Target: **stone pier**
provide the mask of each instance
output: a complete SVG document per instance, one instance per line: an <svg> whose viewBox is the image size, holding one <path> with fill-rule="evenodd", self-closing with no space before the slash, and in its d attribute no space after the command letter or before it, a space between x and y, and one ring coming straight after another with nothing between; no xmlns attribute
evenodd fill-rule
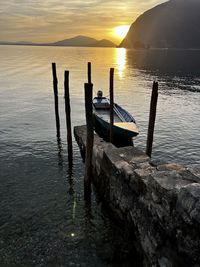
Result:
<svg viewBox="0 0 200 267"><path fill-rule="evenodd" d="M177 164L164 164L156 166L151 164L150 160L143 151L136 147L131 147L117 148L113 145L105 142L97 135L95 135L93 153L93 182L98 192L105 202L118 218L131 225L135 235L138 249L143 256L144 260L144 266L158 266L162 267L185 266L200 266L200 168L190 168ZM86 136L86 126L78 126L74 128L74 134L83 156L84 156Z"/></svg>

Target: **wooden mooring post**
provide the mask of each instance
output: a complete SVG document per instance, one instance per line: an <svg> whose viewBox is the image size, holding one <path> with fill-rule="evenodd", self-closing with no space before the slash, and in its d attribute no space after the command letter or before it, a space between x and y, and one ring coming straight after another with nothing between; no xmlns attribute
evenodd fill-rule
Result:
<svg viewBox="0 0 200 267"><path fill-rule="evenodd" d="M88 62L87 67L88 81L89 85L91 82L91 62Z"/></svg>
<svg viewBox="0 0 200 267"><path fill-rule="evenodd" d="M114 105L114 68L110 68L110 79L109 83L110 99L110 142L113 143L113 131L114 117L114 113L113 109Z"/></svg>
<svg viewBox="0 0 200 267"><path fill-rule="evenodd" d="M89 200L91 195L91 189L92 169L92 164L93 144L94 140L93 121L93 112L92 108L93 88L93 84L91 83L85 83L84 87L85 91L85 104L86 122L87 128L86 147L85 167L84 184L84 194L85 200Z"/></svg>
<svg viewBox="0 0 200 267"><path fill-rule="evenodd" d="M157 104L158 94L158 82L155 82L154 80L153 85L151 99L150 108L149 121L148 130L147 143L146 150L146 154L150 157L151 157L152 151L153 140L154 130L156 115Z"/></svg>
<svg viewBox="0 0 200 267"><path fill-rule="evenodd" d="M53 81L54 96L55 104L55 112L56 124L57 134L57 138L60 138L60 123L59 114L58 97L58 83L56 71L56 63L52 63L52 67Z"/></svg>
<svg viewBox="0 0 200 267"><path fill-rule="evenodd" d="M65 71L64 74L64 87L65 105L66 120L67 132L67 136L68 154L68 160L70 164L72 161L73 154L72 141L71 121L71 112L70 103L69 86L69 71Z"/></svg>

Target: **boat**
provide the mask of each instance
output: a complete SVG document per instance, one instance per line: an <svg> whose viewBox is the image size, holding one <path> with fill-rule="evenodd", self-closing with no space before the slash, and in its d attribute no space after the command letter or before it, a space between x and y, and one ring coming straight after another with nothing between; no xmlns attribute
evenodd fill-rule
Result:
<svg viewBox="0 0 200 267"><path fill-rule="evenodd" d="M114 102L113 109L114 120L113 127L113 135L115 143L117 143L122 142L120 143L129 142L133 140L131 139L139 134L138 128L136 124L136 122L132 115L120 106ZM93 98L93 111L95 130L99 135L109 140L110 122L110 101L108 98L104 97L102 91L98 91L97 96Z"/></svg>

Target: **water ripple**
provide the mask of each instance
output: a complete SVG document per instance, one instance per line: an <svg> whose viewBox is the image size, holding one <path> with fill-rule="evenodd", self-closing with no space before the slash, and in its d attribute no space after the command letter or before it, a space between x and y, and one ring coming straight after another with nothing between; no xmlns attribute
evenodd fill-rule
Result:
<svg viewBox="0 0 200 267"><path fill-rule="evenodd" d="M86 62L90 59L93 63L92 77L95 91L102 89L108 96L108 73L110 67L116 67L115 86L115 100L136 117L140 132L134 143L145 150L152 82L156 78L159 83L159 93L153 151L153 158L160 161L179 162L185 164L195 164L200 163L200 136L199 132L200 124L199 94L200 82L197 65L199 64L199 54L188 55L180 52L171 57L169 52L132 51L127 50L120 55L124 57L120 59L116 49L63 48L47 47L13 47L1 46L0 79L1 88L0 93L1 108L0 115L0 166L1 194L0 209L0 262L5 265L40 266L112 266L116 264L130 266L139 266L136 257L132 255L130 248L132 241L125 238L123 230L110 220L108 215L101 205L97 202L95 192L92 196L92 204L89 208L84 201L83 186L84 168L77 144L73 139L73 165L68 164L66 126L63 93L63 72L66 67L70 70L70 88L72 119L73 126L85 123L83 84L86 80ZM56 61L59 81L59 104L61 128L61 142L57 143L56 135L51 70L52 61ZM190 60L190 66L177 60L188 59L189 56L195 57L194 61ZM174 61L176 57L178 64Z"/></svg>

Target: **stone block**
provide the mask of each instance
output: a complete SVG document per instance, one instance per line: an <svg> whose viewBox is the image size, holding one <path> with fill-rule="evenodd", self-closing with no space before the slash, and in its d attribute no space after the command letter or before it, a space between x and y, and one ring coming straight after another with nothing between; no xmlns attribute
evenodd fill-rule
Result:
<svg viewBox="0 0 200 267"><path fill-rule="evenodd" d="M177 203L176 208L179 213L184 220L184 221L188 223L192 223L192 221L194 221L200 225L200 184L196 183L193 183L181 188L181 189L178 195Z"/></svg>
<svg viewBox="0 0 200 267"><path fill-rule="evenodd" d="M163 164L159 165L156 167L158 171L167 171L174 170L178 172L185 170L186 170L186 167L182 165L174 163L165 163L167 164Z"/></svg>
<svg viewBox="0 0 200 267"><path fill-rule="evenodd" d="M135 234L138 243L148 261L149 265L157 267L186 266L184 261L191 262L191 266L200 266L200 203L200 169L192 166L186 167L179 164L172 163L168 164L151 164L149 157L137 147L128 147L118 148L111 144L103 141L97 134L94 137L93 158L94 182L100 195L116 215L122 220L127 221L134 226ZM86 126L79 126L74 129L75 136L81 151L85 152L86 132Z"/></svg>
<svg viewBox="0 0 200 267"><path fill-rule="evenodd" d="M196 176L196 178L198 181L199 184L200 182L200 166L198 166L194 164L192 165L187 166L187 168L192 174Z"/></svg>

